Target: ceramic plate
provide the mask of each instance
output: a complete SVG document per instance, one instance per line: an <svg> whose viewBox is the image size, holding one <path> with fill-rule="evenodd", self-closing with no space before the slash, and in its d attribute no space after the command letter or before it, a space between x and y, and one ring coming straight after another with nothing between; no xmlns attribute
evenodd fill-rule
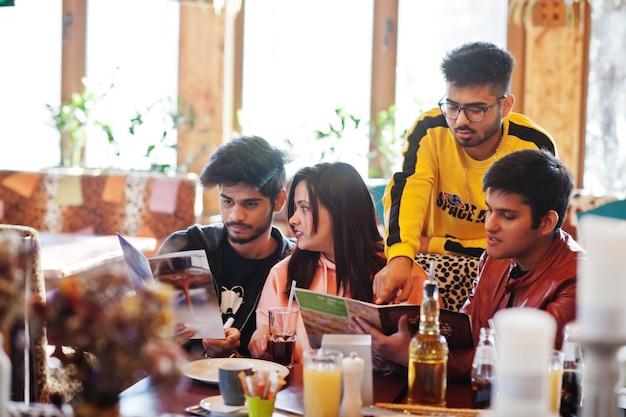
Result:
<svg viewBox="0 0 626 417"><path fill-rule="evenodd" d="M227 362L233 361L249 363L255 369L259 371L278 371L281 376L286 377L289 373L289 369L282 365L269 361L257 359L239 358L209 358L188 362L181 367L181 372L185 375L193 379L214 384L218 384L218 368L220 364Z"/></svg>
<svg viewBox="0 0 626 417"><path fill-rule="evenodd" d="M248 416L248 409L246 405L240 407L224 405L222 395L218 395L205 398L200 401L199 405L206 410L210 411L210 414L216 416L229 416L233 417Z"/></svg>

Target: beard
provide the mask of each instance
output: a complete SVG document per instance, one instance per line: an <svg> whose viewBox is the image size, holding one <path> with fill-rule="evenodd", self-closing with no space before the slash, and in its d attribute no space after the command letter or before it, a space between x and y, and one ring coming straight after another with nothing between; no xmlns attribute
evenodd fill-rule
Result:
<svg viewBox="0 0 626 417"><path fill-rule="evenodd" d="M261 236L271 227L273 219L273 215L271 212L265 222L262 226L255 228L251 226L244 223L225 223L228 239L231 243L238 244L244 244L249 243L255 240ZM229 230L229 226L236 226L243 226L247 227L252 230L251 234L247 237L243 237L233 236Z"/></svg>
<svg viewBox="0 0 626 417"><path fill-rule="evenodd" d="M483 136L478 138L474 138L468 141L456 139L456 136L455 138L459 146L467 148L477 147L487 142L499 132L502 128L502 124L501 111L498 111L498 118L490 125L485 127L485 132ZM469 132L475 134L476 130L472 129L469 125L455 127L454 132L460 131L464 131Z"/></svg>

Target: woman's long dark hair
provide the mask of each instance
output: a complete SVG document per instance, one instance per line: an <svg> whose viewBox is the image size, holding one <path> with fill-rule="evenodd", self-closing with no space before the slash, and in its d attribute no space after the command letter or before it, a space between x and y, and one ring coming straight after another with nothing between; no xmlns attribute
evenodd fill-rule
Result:
<svg viewBox="0 0 626 417"><path fill-rule="evenodd" d="M334 242L337 290L350 294L352 298L371 302L373 298L372 285L374 275L387 263L383 256L383 241L377 228L375 208L369 190L358 172L349 164L337 162L335 163L323 163L301 169L294 176L291 183L287 207L289 220L295 211L294 193L296 186L302 181L306 182L313 219L312 232L317 233L319 220L319 204L323 205L329 212L333 223L332 230ZM296 280L297 288L307 288L311 286L320 257L320 252L295 249L289 262L287 287L285 293L289 292L292 280Z"/></svg>

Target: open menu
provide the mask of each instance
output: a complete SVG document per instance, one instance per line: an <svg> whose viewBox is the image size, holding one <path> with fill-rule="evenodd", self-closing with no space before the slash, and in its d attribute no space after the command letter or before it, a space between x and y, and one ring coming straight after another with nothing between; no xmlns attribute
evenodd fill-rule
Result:
<svg viewBox="0 0 626 417"><path fill-rule="evenodd" d="M172 286L176 291L174 302L176 314L176 321L195 331L194 339L211 338L224 339L225 337L217 293L206 254L203 250L197 250L169 253L156 256L149 259L118 233L121 247L123 252L129 275L130 285L137 292L143 291L148 282L155 280Z"/></svg>
<svg viewBox="0 0 626 417"><path fill-rule="evenodd" d="M304 289L296 288L295 293L300 309L300 313L306 329L309 341L312 347L320 347L323 334L349 334L350 317L361 317L385 334L390 335L397 332L397 322L402 315L407 314L410 333L414 334L419 330L420 310L420 305L408 304L394 304L380 305L357 300L313 291ZM470 315L440 308L440 332L446 337L450 349L472 348L474 345L471 327Z"/></svg>

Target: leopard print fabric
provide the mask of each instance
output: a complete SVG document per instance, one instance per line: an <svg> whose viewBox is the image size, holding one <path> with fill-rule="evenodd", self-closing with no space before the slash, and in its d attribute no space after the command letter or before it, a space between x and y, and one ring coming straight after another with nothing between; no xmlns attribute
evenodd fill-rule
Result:
<svg viewBox="0 0 626 417"><path fill-rule="evenodd" d="M33 331L31 338L31 364L30 387L31 396L30 400L43 403L59 402L55 400L59 398L61 402L66 402L72 399L77 392L82 388L70 375L67 370L50 366L49 352L51 348L48 344L45 327ZM32 297L31 301L46 302L46 286L41 265L39 236L37 231L30 227L18 225L8 225L0 224L0 232L7 230L14 230L20 233L24 238L29 238L32 251L28 253L28 263L30 270Z"/></svg>
<svg viewBox="0 0 626 417"><path fill-rule="evenodd" d="M439 285L439 293L443 304L443 308L450 310L457 311L463 306L472 288L473 282L476 277L478 269L479 258L467 256L462 256L434 254L425 254L421 253L416 256L416 261L425 271L429 271L431 259L435 261L435 277Z"/></svg>

